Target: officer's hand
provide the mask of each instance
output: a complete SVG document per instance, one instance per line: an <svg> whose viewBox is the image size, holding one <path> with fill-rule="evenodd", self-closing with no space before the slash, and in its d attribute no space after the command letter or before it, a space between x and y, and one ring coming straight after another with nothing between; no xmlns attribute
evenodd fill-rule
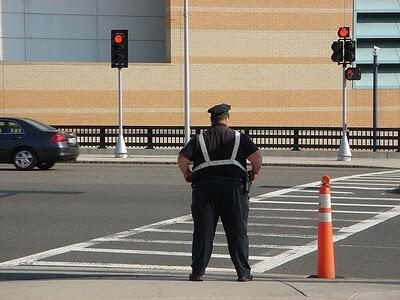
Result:
<svg viewBox="0 0 400 300"><path fill-rule="evenodd" d="M192 172L190 171L184 174L184 178L186 182L191 183L192 181Z"/></svg>
<svg viewBox="0 0 400 300"><path fill-rule="evenodd" d="M258 174L255 174L252 170L251 172L250 170L249 175L250 179L249 177L251 183L253 183L256 179Z"/></svg>

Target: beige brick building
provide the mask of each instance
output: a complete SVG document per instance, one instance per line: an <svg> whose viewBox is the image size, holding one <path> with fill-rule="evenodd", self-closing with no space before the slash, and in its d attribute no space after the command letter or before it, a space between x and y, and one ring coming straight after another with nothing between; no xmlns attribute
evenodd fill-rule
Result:
<svg viewBox="0 0 400 300"><path fill-rule="evenodd" d="M208 125L207 108L217 103L225 102L232 105L232 121L233 125L267 126L341 126L342 107L341 92L341 68L330 60L332 41L336 39L338 26L353 26L353 2L340 0L315 0L305 1L283 0L190 0L191 119L191 125ZM54 125L117 125L117 70L110 68L110 63L36 62L2 61L0 67L0 114L4 116L21 116L35 118ZM165 1L166 58L164 63L131 63L128 69L123 69L124 93L124 125L183 125L184 120L183 71L183 1L179 0ZM372 127L372 90L353 89L349 82L348 127ZM400 89L381 89L379 95L379 127L400 127Z"/></svg>

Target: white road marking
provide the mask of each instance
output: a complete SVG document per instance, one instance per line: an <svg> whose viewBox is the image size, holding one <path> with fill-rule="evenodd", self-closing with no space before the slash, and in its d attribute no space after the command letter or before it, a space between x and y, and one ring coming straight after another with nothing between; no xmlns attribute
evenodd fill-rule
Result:
<svg viewBox="0 0 400 300"><path fill-rule="evenodd" d="M88 268L122 269L143 270L153 270L176 271L191 271L191 266L180 266L158 265L152 265L130 264L103 263L78 262L68 262L46 261L35 261L30 264L33 266L43 266L50 267L48 266L59 267L65 267ZM212 272L225 272L232 273L235 271L230 268L213 268L209 267L211 268L207 268L207 271Z"/></svg>
<svg viewBox="0 0 400 300"><path fill-rule="evenodd" d="M379 197L375 198L367 197L346 197L336 196L332 196L331 199L339 199L352 200L352 199L356 200L375 201L400 201L400 198L393 198ZM305 198L318 199L319 197L320 196L302 195L282 195L278 196L275 197L279 198Z"/></svg>
<svg viewBox="0 0 400 300"><path fill-rule="evenodd" d="M250 210L272 211L276 211L293 212L313 212L317 213L318 211L318 209L300 209L280 208L257 208L251 207ZM337 214L335 213L354 214L378 214L382 212L378 211L348 211L340 210L336 210L332 213Z"/></svg>
<svg viewBox="0 0 400 300"><path fill-rule="evenodd" d="M315 188L317 189L303 189L293 190L293 192L310 193L318 194L319 190L319 188ZM331 189L331 194L354 194L353 192L343 191L332 191Z"/></svg>
<svg viewBox="0 0 400 300"><path fill-rule="evenodd" d="M314 235L308 235L288 234L267 233L249 232L248 231L248 236L252 236L273 237L292 238L309 239L317 237ZM178 233L189 234L193 234L193 230L182 230L162 229L148 229L144 231L147 232L168 233ZM215 234L218 235L225 235L225 232L220 231L216 231Z"/></svg>
<svg viewBox="0 0 400 300"><path fill-rule="evenodd" d="M303 256L312 252L316 251L317 247L317 241L313 241L307 245L302 247L297 250L290 250L282 253L267 260L252 266L252 270L256 273L263 273L295 259ZM374 218L367 219L361 222L348 227L344 227L339 231L334 234L334 242L342 240L356 233L363 231L380 223L387 221L387 220L400 215L400 206L397 207L373 217Z"/></svg>
<svg viewBox="0 0 400 300"><path fill-rule="evenodd" d="M0 268L6 268L31 265L32 266L47 266L93 268L120 268L133 269L172 270L182 270L187 271L191 270L190 266L147 265L131 264L98 263L82 262L69 262L43 261L41 260L72 251L83 251L106 240L121 240L140 233L147 232L168 232L158 228L191 220L191 215L184 216L136 228L89 241L54 249L9 261L0 263ZM333 214L371 214L375 216L350 226L342 228L334 234L334 241L338 241L346 238L354 234L367 229L396 216L400 215L400 206L398 206L388 211L383 212L361 211L344 211L336 210ZM307 254L316 250L317 241L316 240L303 246L294 246L264 245L262 246L281 247L288 247L288 250L276 256L269 257L253 266L254 272L264 272ZM396 179L400 178L398 170L348 176L330 180L332 185L336 181L339 186L333 185L336 188L342 189L383 190L378 188L364 188L362 187L340 186L340 182L357 178L374 177L392 179ZM308 188L318 188L320 181L309 183L261 195L250 200L254 203L261 202L265 199L276 197L293 192L301 192ZM308 239L317 237L314 235L279 234L271 233L257 233L249 232L248 236L264 236ZM294 212L317 212L317 209L295 209L273 208L257 208L251 207L250 210L260 210ZM233 272L232 268L208 268L207 270L211 272ZM182 231L185 233L192 233L192 231ZM216 234L225 234L221 232Z"/></svg>
<svg viewBox="0 0 400 300"><path fill-rule="evenodd" d="M249 216L249 219L271 219L290 220L305 220L316 221L318 220L318 216L316 214L316 216L312 218L303 217L299 217L281 216L283 217L275 216L264 216L260 215L262 216ZM360 222L364 220L362 219L341 219L335 218L335 221L346 222L353 222L351 223Z"/></svg>
<svg viewBox="0 0 400 300"><path fill-rule="evenodd" d="M366 182L364 183L371 182L381 182L396 183L400 183L400 176L398 180L387 179L383 178L378 179L368 178L364 177L366 178L357 178L351 179L345 182Z"/></svg>
<svg viewBox="0 0 400 300"><path fill-rule="evenodd" d="M137 243L142 243L165 244L188 245L192 245L192 241L174 240L154 240L140 239L126 238L122 239L116 238L99 238L94 241L103 242L114 242ZM297 246L284 245L264 244L249 244L250 248L254 248L277 249L296 249L299 247ZM213 245L215 247L226 247L229 245L226 243L222 243L214 242Z"/></svg>
<svg viewBox="0 0 400 300"><path fill-rule="evenodd" d="M252 223L250 222L246 225L250 226L269 227L288 228L293 228L312 229L316 229L317 227L317 225L311 226L307 226L287 224L281 224L263 223ZM192 222L188 221L184 222L181 222L181 224L193 224L193 220ZM223 224L219 222L218 222L218 224ZM311 219L314 220L318 220L316 219ZM333 228L336 229L340 229L338 228Z"/></svg>
<svg viewBox="0 0 400 300"><path fill-rule="evenodd" d="M273 204L279 204L300 205L318 205L318 203L312 202L306 202L286 201L276 201L267 200L263 201L259 201L256 203ZM382 207L391 208L396 206L394 205L372 204L365 204L345 203L335 203L331 205L334 206L345 206L364 207Z"/></svg>
<svg viewBox="0 0 400 300"><path fill-rule="evenodd" d="M360 245L350 245L342 244L337 246L342 247L359 248L375 249L390 250L400 250L400 247L378 246Z"/></svg>
<svg viewBox="0 0 400 300"><path fill-rule="evenodd" d="M32 265L34 261L39 261L51 257L69 252L73 249L79 249L93 246L99 243L94 240L90 241L53 249L39 253L8 261L0 263L0 267L10 267L22 265ZM181 221L191 219L191 215L184 216L167 220L144 226L126 231L125 231L107 236L109 238L123 238L135 234L139 233L147 229L170 225Z"/></svg>
<svg viewBox="0 0 400 300"><path fill-rule="evenodd" d="M338 182L340 183L336 183L332 188L335 188L337 184L344 185L356 185L361 186L365 185L369 186L373 185L380 186L388 186L390 188L392 186L397 186L400 184L390 183L382 183L364 182L356 182L358 183L350 182Z"/></svg>
<svg viewBox="0 0 400 300"><path fill-rule="evenodd" d="M392 188L390 187L384 187L380 188L376 187L367 187L353 186L335 185L334 189L344 189L361 190L389 190Z"/></svg>
<svg viewBox="0 0 400 300"><path fill-rule="evenodd" d="M93 248L80 248L78 249L72 249L72 251L77 252L83 252L106 253L128 254L149 255L170 256L187 257L191 257L193 253L189 252L184 252L162 251L158 251L138 250L116 249ZM230 259L230 254L215 254L213 253L211 257L215 258L226 259ZM250 256L249 259L252 260L264 260L268 258L268 256Z"/></svg>

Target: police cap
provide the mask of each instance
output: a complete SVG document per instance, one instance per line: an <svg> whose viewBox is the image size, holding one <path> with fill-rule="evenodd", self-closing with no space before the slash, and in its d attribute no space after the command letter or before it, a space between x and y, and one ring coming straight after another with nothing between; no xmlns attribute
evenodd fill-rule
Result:
<svg viewBox="0 0 400 300"><path fill-rule="evenodd" d="M223 103L222 104L216 105L208 109L208 113L212 114L210 115L213 116L222 116L228 114L228 113L231 108L231 106L227 104Z"/></svg>

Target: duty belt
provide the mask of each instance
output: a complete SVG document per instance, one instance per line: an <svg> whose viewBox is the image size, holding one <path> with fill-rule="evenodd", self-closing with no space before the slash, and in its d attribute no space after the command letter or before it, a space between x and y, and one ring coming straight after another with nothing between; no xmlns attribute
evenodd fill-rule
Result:
<svg viewBox="0 0 400 300"><path fill-rule="evenodd" d="M247 172L246 168L239 162L236 159L240 143L240 133L236 131L235 132L235 141L232 153L230 159L218 160L210 160L204 139L203 133L200 133L198 137L200 145L205 162L200 164L193 169L192 173L210 166L214 166L233 165L237 166L243 170L243 171Z"/></svg>

